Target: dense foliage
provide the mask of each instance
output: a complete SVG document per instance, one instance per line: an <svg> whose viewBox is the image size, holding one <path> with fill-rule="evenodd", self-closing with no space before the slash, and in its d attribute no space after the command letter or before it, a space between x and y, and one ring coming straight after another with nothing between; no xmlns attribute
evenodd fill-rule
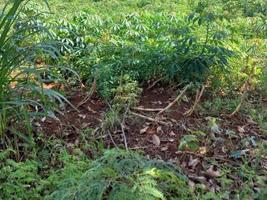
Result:
<svg viewBox="0 0 267 200"><path fill-rule="evenodd" d="M89 0L85 1L73 0L64 1L60 0L18 0L0 2L0 195L1 199L145 199L266 199L266 193L266 170L261 162L266 154L266 141L255 141L253 137L246 141L242 141L244 148L255 146L253 165L250 160L241 156L242 151L235 152L233 157L242 161L242 165L238 165L233 169L224 165L224 173L218 181L221 188L220 192L209 192L199 184L192 190L189 180L174 163L146 159L141 155L130 151L112 150L104 151L104 141L98 140L118 128L124 130L123 122L137 102L143 88L152 82L179 88L191 83L190 94L204 85L208 88L205 100L198 111L211 119L207 130L220 132L215 118L210 117L232 112L236 109L248 117L252 123L257 124L262 133L267 134L267 114L266 105L259 103L267 100L267 67L266 63L267 15L267 1L261 0L165 0ZM62 89L62 83L66 88L79 85L91 87L90 93L97 93L106 103L108 108L96 130L80 130L75 142L64 140L64 135L46 135L37 129L47 117L58 120L57 115L64 115L63 110L68 106L74 110L78 110L63 96L70 91ZM191 134L182 136L176 151L194 150L200 148L201 140L208 137L203 131L186 130ZM102 135L92 142L87 138L100 129ZM241 177L242 182L234 186L229 171L234 173L233 177ZM235 133L227 130L230 138L236 140ZM59 86L51 89L49 84ZM88 148L93 155L88 156ZM216 137L211 133L212 141ZM216 140L214 144L221 143Z"/></svg>
<svg viewBox="0 0 267 200"><path fill-rule="evenodd" d="M128 199L132 200L137 199L189 199L193 198L193 194L188 188L186 184L186 179L179 170L174 167L163 162L150 160L150 161L146 160L137 154L115 150L106 152L103 157L95 161L90 165L90 169L78 180L71 180L67 179L62 181L60 184L60 189L52 194L49 199L90 199L94 200L111 199L117 200L118 199Z"/></svg>

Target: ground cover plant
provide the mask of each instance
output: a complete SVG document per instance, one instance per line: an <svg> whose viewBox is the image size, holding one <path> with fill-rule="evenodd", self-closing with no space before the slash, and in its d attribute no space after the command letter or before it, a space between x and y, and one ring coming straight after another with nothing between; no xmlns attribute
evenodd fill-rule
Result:
<svg viewBox="0 0 267 200"><path fill-rule="evenodd" d="M267 131L267 60L266 56L267 16L267 3L262 0L204 0L191 1L185 0L135 0L66 0L20 0L0 2L0 192L0 199L183 199L266 199L267 173L266 135Z"/></svg>

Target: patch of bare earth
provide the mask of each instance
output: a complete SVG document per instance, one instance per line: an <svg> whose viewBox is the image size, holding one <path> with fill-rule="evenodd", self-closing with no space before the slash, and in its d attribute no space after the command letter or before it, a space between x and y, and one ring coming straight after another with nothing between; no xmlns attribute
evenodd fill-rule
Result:
<svg viewBox="0 0 267 200"><path fill-rule="evenodd" d="M131 114L126 118L124 130L126 138L123 138L123 131L119 128L111 133L112 137L108 134L103 134L101 138L107 148L120 147L125 148L125 140L128 149L142 151L149 158L155 158L170 161L176 163L184 169L191 181L191 186L197 183L201 183L208 189L212 191L219 191L220 186L216 179L221 176L220 167L222 165L235 167L240 166L241 160L239 157L232 156L234 152L246 155L253 163L254 155L254 141L262 139L267 139L261 132L257 124L247 116L239 114L230 118L226 116L219 116L217 122L220 132L213 134L209 127L209 116L202 116L196 112L187 118L184 113L191 108L194 98L183 98L164 113L158 115L159 111L171 103L176 97L178 93L171 89L162 87L154 89L144 89L139 105L131 111ZM81 105L87 94L85 92L79 93L75 92L68 100L75 106L78 107L78 111L69 106L62 113L57 115L57 119L47 118L41 122L39 129L47 135L59 137L70 143L77 143L77 139L85 128L97 129L100 125L107 107L104 102L96 96L88 100ZM199 142L199 148L195 152L188 149L181 151L178 149L182 136L193 133L190 131L201 131L206 134ZM237 181L237 185L240 183L234 175L230 178ZM92 135L91 140L95 140L100 137ZM248 139L246 145L242 142ZM228 135L230 133L235 135Z"/></svg>

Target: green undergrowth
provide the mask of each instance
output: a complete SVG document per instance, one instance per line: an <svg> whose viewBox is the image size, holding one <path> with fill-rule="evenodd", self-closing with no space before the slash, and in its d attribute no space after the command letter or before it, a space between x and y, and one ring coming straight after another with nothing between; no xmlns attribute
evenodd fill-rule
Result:
<svg viewBox="0 0 267 200"><path fill-rule="evenodd" d="M88 171L81 176L79 180L65 180L61 181L59 189L53 193L48 199L90 199L94 200L111 199L117 200L130 199L134 200L137 199L186 199L191 199L193 195L192 191L187 186L186 179L178 169L161 161L146 160L140 155L133 153L122 151L113 150L105 153L104 156L92 162Z"/></svg>
<svg viewBox="0 0 267 200"><path fill-rule="evenodd" d="M197 184L193 187L189 187L187 178L178 166L171 163L157 160L148 160L136 152L115 149L105 151L104 154L93 160L88 159L79 149L75 149L71 155L67 151L62 149L57 155L56 153L57 161L51 169L51 162L48 167L42 160L31 158L21 161L16 161L6 158L10 152L6 151L0 154L1 163L0 168L1 175L0 196L1 199L45 199L49 200L72 199L81 200L85 199L100 200L108 199L121 200L125 199L156 200L178 200L197 199L201 200L216 199L245 199L250 198L262 200L267 196L265 189L266 183L266 172L261 170L261 156L266 155L266 144L262 143L259 147L259 152L251 164L247 163L245 156L243 164L238 164L235 168L227 166L221 167L221 176L217 179L220 183L220 192L214 193L203 188L203 184ZM230 174L243 181L236 183L229 176ZM217 161L208 161L214 164ZM240 184L237 188L235 184Z"/></svg>
<svg viewBox="0 0 267 200"><path fill-rule="evenodd" d="M187 187L187 179L179 169L173 165L160 161L148 160L136 153L119 150L110 150L105 152L103 156L93 161L89 160L83 153L78 150L72 156L63 150L57 156L57 167L51 168L45 165L45 163L37 159L29 159L19 162L9 159L5 159L8 155L8 151L1 153L0 199L44 199L77 199L91 199L95 200L100 199L176 199L191 199L193 192Z"/></svg>

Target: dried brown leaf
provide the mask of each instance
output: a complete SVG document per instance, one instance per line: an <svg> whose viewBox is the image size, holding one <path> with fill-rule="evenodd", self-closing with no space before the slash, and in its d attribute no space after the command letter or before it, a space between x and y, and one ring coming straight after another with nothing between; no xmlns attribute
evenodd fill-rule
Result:
<svg viewBox="0 0 267 200"><path fill-rule="evenodd" d="M237 129L239 133L244 133L245 131L244 127L242 126L237 126Z"/></svg>
<svg viewBox="0 0 267 200"><path fill-rule="evenodd" d="M221 175L219 170L215 170L214 166L211 166L206 172L207 175L211 177L216 177L214 178L219 177L221 176Z"/></svg>
<svg viewBox="0 0 267 200"><path fill-rule="evenodd" d="M172 130L169 134L171 136L175 136L175 134Z"/></svg>
<svg viewBox="0 0 267 200"><path fill-rule="evenodd" d="M142 134L146 133L149 127L150 126L148 126L144 127L144 128L140 130L140 134Z"/></svg>
<svg viewBox="0 0 267 200"><path fill-rule="evenodd" d="M155 146L160 146L160 142L161 144L160 139L155 133L153 136L152 134L152 140L153 144L157 145Z"/></svg>
<svg viewBox="0 0 267 200"><path fill-rule="evenodd" d="M188 166L192 168L192 169L196 169L195 168L199 163L200 162L198 158L194 159L193 160L192 156L190 156L190 159L188 163Z"/></svg>
<svg viewBox="0 0 267 200"><path fill-rule="evenodd" d="M168 146L164 146L166 147L162 147L161 150L162 151L167 151L168 150Z"/></svg>
<svg viewBox="0 0 267 200"><path fill-rule="evenodd" d="M159 134L163 133L162 127L160 126L158 126L157 129L157 133Z"/></svg>

